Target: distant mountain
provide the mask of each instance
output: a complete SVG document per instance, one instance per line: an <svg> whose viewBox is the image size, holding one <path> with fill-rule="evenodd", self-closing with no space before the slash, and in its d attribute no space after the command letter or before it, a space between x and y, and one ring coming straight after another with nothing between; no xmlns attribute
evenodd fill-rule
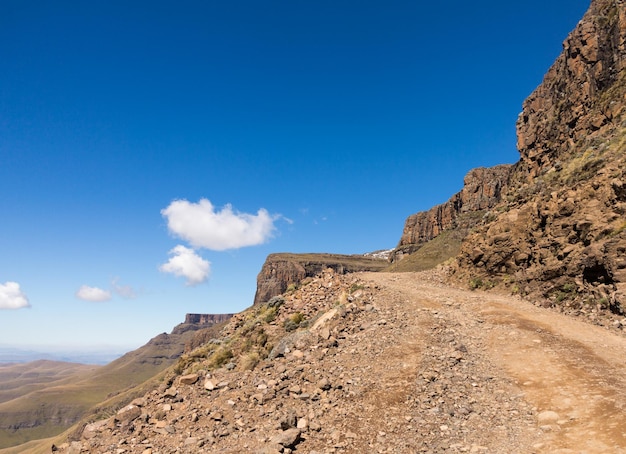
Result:
<svg viewBox="0 0 626 454"><path fill-rule="evenodd" d="M66 429L90 412L107 415L110 405L114 406L146 391L141 386L175 363L195 336L211 337L213 332L218 332L221 325L212 322L230 318L205 316L203 324L181 324L170 334L163 333L153 338L145 345L118 358L104 366L78 364L71 362L52 361L47 359L24 363L19 362L29 358L80 357L57 353L45 354L4 347L0 352L5 359L11 359L13 364L0 365L0 449L55 435Z"/></svg>
<svg viewBox="0 0 626 454"><path fill-rule="evenodd" d="M104 365L122 356L126 352L117 349L86 351L61 350L57 351L45 351L5 347L0 346L0 364L7 363L24 363L41 360L57 361L75 363Z"/></svg>

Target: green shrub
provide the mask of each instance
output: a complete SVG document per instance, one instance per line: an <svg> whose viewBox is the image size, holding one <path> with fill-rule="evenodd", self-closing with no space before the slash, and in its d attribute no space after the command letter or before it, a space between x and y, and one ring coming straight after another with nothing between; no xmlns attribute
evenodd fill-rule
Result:
<svg viewBox="0 0 626 454"><path fill-rule="evenodd" d="M278 307L274 306L269 308L264 312L262 316L262 320L267 323L270 323L276 319L278 312Z"/></svg>
<svg viewBox="0 0 626 454"><path fill-rule="evenodd" d="M569 293L574 292L576 289L576 284L572 283L567 283L562 286L562 290Z"/></svg>
<svg viewBox="0 0 626 454"><path fill-rule="evenodd" d="M270 299L267 304L268 307L272 308L276 307L277 308L281 306L284 302L285 301L283 297L279 296L275 296Z"/></svg>
<svg viewBox="0 0 626 454"><path fill-rule="evenodd" d="M302 323L304 320L304 316L301 312L297 312L293 314L287 319L286 319L283 325L284 329L289 332L296 330Z"/></svg>
<svg viewBox="0 0 626 454"><path fill-rule="evenodd" d="M231 349L226 347L221 347L209 358L209 368L218 368L222 366L228 362L233 357L233 353Z"/></svg>
<svg viewBox="0 0 626 454"><path fill-rule="evenodd" d="M363 290L365 288L363 285L355 283L353 283L350 287L348 291L349 294L351 294L359 290Z"/></svg>
<svg viewBox="0 0 626 454"><path fill-rule="evenodd" d="M478 278L472 278L469 283L470 289L474 290L482 287L483 286L483 282L481 278L477 277Z"/></svg>

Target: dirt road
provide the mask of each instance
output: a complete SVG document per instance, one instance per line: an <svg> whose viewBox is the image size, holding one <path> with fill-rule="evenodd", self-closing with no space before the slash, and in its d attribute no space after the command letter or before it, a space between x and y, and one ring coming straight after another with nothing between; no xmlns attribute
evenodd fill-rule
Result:
<svg viewBox="0 0 626 454"><path fill-rule="evenodd" d="M534 421L511 421L507 428L517 442L517 446L500 446L503 452L586 453L626 453L626 337L555 312L540 308L514 297L451 288L423 275L408 273L365 273L362 278L375 282L389 294L388 304L406 312L406 318L414 318L415 311L426 310L455 330L456 334L481 352L478 360L490 362L477 368L489 366L496 377L510 384L509 392L519 395L529 408Z"/></svg>

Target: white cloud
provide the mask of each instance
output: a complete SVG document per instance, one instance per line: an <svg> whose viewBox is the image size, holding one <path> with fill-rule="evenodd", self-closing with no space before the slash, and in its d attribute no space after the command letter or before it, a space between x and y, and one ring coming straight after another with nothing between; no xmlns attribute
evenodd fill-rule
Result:
<svg viewBox="0 0 626 454"><path fill-rule="evenodd" d="M110 291L103 290L97 287L91 287L86 285L82 285L76 293L76 297L82 300L94 302L102 302L111 300L112 295Z"/></svg>
<svg viewBox="0 0 626 454"><path fill-rule="evenodd" d="M17 309L31 306L26 295L22 292L18 283L9 281L4 284L0 284L0 309Z"/></svg>
<svg viewBox="0 0 626 454"><path fill-rule="evenodd" d="M193 286L204 282L208 279L210 272L210 262L197 255L193 249L178 245L168 252L172 257L164 264L159 267L160 272L170 273L180 277L185 277L187 280L186 285Z"/></svg>
<svg viewBox="0 0 626 454"><path fill-rule="evenodd" d="M236 212L229 203L218 212L208 199L202 199L197 203L192 203L186 200L175 200L160 213L167 218L169 232L187 241L193 246L219 251L257 245L264 243L270 238L275 229L274 221L281 216L271 215L263 208L259 209L256 215Z"/></svg>

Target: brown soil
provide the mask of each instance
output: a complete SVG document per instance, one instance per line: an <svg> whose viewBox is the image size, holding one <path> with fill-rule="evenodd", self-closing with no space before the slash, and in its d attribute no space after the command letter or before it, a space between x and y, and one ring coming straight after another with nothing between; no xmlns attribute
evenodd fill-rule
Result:
<svg viewBox="0 0 626 454"><path fill-rule="evenodd" d="M366 276L383 287L394 290L405 298L405 309L436 308L452 320L462 321L461 326L472 327L477 323L481 328L466 330L465 335L474 338L484 345L486 355L503 378L510 379L537 415L549 410L558 413L559 419L538 423L538 431L532 434L537 439L529 449L549 453L626 453L626 340L623 336L558 313L536 307L515 297L456 289L436 284L411 273L395 274L371 273Z"/></svg>

